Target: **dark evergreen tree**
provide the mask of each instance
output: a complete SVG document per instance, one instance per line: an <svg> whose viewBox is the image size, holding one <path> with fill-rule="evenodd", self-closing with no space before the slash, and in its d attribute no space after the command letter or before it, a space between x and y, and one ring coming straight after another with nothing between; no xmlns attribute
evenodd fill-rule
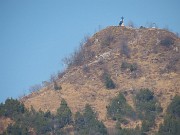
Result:
<svg viewBox="0 0 180 135"><path fill-rule="evenodd" d="M163 110L159 108L161 108L156 99L154 96L154 93L148 89L142 89L136 94L135 99L136 109L138 113L139 118L142 120L142 129L141 127L142 133L148 132L150 128L154 125L156 116L160 111L158 110Z"/></svg>
<svg viewBox="0 0 180 135"><path fill-rule="evenodd" d="M115 120L125 121L126 120L122 118L124 117L134 118L133 119L137 116L136 115L131 106L128 105L125 98L123 94L119 93L119 95L113 99L107 107L107 112L108 116L114 120Z"/></svg>
<svg viewBox="0 0 180 135"><path fill-rule="evenodd" d="M93 134L92 135L96 134L101 135L105 135L107 134L107 130L103 123L99 121L98 120L96 115L90 106L90 105L87 104L85 107L84 113L82 114L81 114L78 112L76 113L75 118L75 134L78 135L89 135Z"/></svg>
<svg viewBox="0 0 180 135"><path fill-rule="evenodd" d="M159 135L179 135L180 133L180 96L176 95L173 99L169 106L168 105L167 111L167 115L165 117L164 122L160 127L158 134Z"/></svg>
<svg viewBox="0 0 180 135"><path fill-rule="evenodd" d="M65 100L63 98L61 102L60 108L57 109L57 116L59 123L60 128L62 128L67 125L72 123L72 113Z"/></svg>
<svg viewBox="0 0 180 135"><path fill-rule="evenodd" d="M173 99L170 105L168 106L167 111L168 113L178 118L180 118L180 96L176 95Z"/></svg>
<svg viewBox="0 0 180 135"><path fill-rule="evenodd" d="M115 84L111 78L109 74L105 73L103 74L103 78L106 88L109 89L114 89L115 88Z"/></svg>
<svg viewBox="0 0 180 135"><path fill-rule="evenodd" d="M30 133L29 133L27 128L22 125L22 126L19 125L15 123L16 124L10 124L7 128L5 132L4 131L3 135L30 135Z"/></svg>
<svg viewBox="0 0 180 135"><path fill-rule="evenodd" d="M9 117L13 119L17 116L16 115L24 113L26 110L23 104L21 103L17 100L10 98L11 99L7 99L3 105L1 102L0 107L0 116L4 116Z"/></svg>

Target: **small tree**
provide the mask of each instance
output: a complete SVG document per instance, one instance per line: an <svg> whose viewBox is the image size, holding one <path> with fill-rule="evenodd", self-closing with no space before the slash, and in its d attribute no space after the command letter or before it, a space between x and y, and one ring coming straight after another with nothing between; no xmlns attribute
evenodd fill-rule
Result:
<svg viewBox="0 0 180 135"><path fill-rule="evenodd" d="M62 87L58 85L56 81L52 82L54 83L53 87L54 85L54 90L61 90L62 88Z"/></svg>
<svg viewBox="0 0 180 135"><path fill-rule="evenodd" d="M114 120L119 120L117 121L126 122L124 121L128 122L124 119L122 118L125 117L133 118L133 120L136 116L136 115L131 106L127 104L126 100L123 94L119 93L119 95L113 99L112 100L108 106L107 107L107 112L108 116Z"/></svg>
<svg viewBox="0 0 180 135"><path fill-rule="evenodd" d="M138 67L136 63L132 63L132 64L125 61L123 61L121 65L121 69L123 70L127 70L128 69L132 72L137 71Z"/></svg>
<svg viewBox="0 0 180 135"><path fill-rule="evenodd" d="M60 128L64 128L63 127L72 123L72 113L65 100L63 98L61 102L60 108L57 109L57 116L59 123Z"/></svg>
<svg viewBox="0 0 180 135"><path fill-rule="evenodd" d="M76 134L79 135L95 135L93 134L102 135L107 135L107 130L103 123L99 121L98 120L96 114L92 109L90 105L86 104L83 115L78 112L76 113L75 118L75 126Z"/></svg>
<svg viewBox="0 0 180 135"><path fill-rule="evenodd" d="M156 116L156 115L161 112L158 110L163 110L161 109L160 109L160 105L157 105L158 103L155 97L154 98L154 93L148 89L142 89L136 94L135 99L135 101L136 109L138 113L139 117L143 122L141 130L143 131L141 132L145 132L149 131L150 128L154 125Z"/></svg>
<svg viewBox="0 0 180 135"><path fill-rule="evenodd" d="M167 111L167 115L165 117L164 122L160 127L158 133L158 135L179 135L180 133L180 127L179 129L180 125L180 96L176 95L173 99L169 106L168 105Z"/></svg>
<svg viewBox="0 0 180 135"><path fill-rule="evenodd" d="M21 103L17 100L10 98L12 99L7 99L5 102L5 104L0 104L0 116L4 116L9 117L13 119L15 119L18 114L23 114L26 110L24 104Z"/></svg>
<svg viewBox="0 0 180 135"><path fill-rule="evenodd" d="M180 96L176 95L173 99L169 106L168 105L167 111L168 113L176 117L180 118Z"/></svg>
<svg viewBox="0 0 180 135"><path fill-rule="evenodd" d="M115 84L111 78L109 74L105 73L103 74L103 78L106 88L109 89L114 89L115 88Z"/></svg>

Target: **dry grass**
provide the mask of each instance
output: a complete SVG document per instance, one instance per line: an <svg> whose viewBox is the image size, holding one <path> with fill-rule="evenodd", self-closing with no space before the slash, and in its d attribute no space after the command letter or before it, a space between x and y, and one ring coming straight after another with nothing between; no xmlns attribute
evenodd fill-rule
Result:
<svg viewBox="0 0 180 135"><path fill-rule="evenodd" d="M4 132L3 131L8 127L8 125L13 123L13 122L10 118L0 117L0 134Z"/></svg>
<svg viewBox="0 0 180 135"><path fill-rule="evenodd" d="M113 121L107 119L106 114L106 107L109 103L112 98L116 96L120 92L128 91L126 98L128 103L133 107L133 96L135 91L144 88L148 88L154 91L164 110L165 111L172 98L176 94L180 95L180 64L177 63L178 70L170 72L164 73L159 72L164 68L171 59L179 54L179 52L173 50L173 48L168 50L164 49L163 46L159 46L159 41L162 36L173 36L175 41L174 46L180 48L180 39L174 36L174 34L163 30L153 29L130 29L118 27L109 27L95 34L90 40L94 44L88 47L89 49L95 52L96 56L86 63L89 69L88 73L83 72L83 66L69 68L64 77L56 81L62 86L62 90L58 91L52 90L52 87L42 89L41 91L31 95L27 97L22 100L27 107L33 106L36 110L40 109L44 111L49 110L54 113L56 113L56 109L59 107L61 99L64 98L67 102L71 109L74 114L78 111L82 111L86 103L90 104L97 113L99 119L103 121L107 127L111 128L115 125ZM106 90L101 80L101 76L105 68L107 69L112 76L113 81L117 84L117 88L113 90ZM121 64L124 60L131 63L137 63L139 72L137 77L133 78L131 73L128 71L123 73L120 69ZM120 47L125 39L131 52L130 57L128 58L120 54ZM104 38L109 31L113 37L113 44L107 47L102 49L101 44ZM103 63L99 65L98 61L99 57L106 52L110 52L110 54L103 59ZM126 127L133 128L141 123L140 121L133 121L128 125L123 126ZM160 118L156 121L162 121L162 118ZM158 126L157 128L153 130L157 130Z"/></svg>

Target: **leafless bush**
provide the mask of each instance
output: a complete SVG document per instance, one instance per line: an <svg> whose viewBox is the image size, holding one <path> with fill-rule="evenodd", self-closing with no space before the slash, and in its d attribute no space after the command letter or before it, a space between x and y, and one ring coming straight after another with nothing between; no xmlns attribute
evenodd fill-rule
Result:
<svg viewBox="0 0 180 135"><path fill-rule="evenodd" d="M111 33L107 33L101 43L101 46L104 47L110 46L110 44L114 41L114 37Z"/></svg>
<svg viewBox="0 0 180 135"><path fill-rule="evenodd" d="M55 80L53 83L53 86L54 90L61 90L62 88L60 85L59 86Z"/></svg>
<svg viewBox="0 0 180 135"><path fill-rule="evenodd" d="M167 72L174 71L178 70L177 69L176 63L177 64L179 60L179 57L180 55L176 56L178 57L173 57L166 66L164 70Z"/></svg>
<svg viewBox="0 0 180 135"><path fill-rule="evenodd" d="M20 100L27 95L24 93L22 95L21 93L18 97L19 101Z"/></svg>
<svg viewBox="0 0 180 135"><path fill-rule="evenodd" d="M127 25L128 26L132 28L136 27L135 26L133 22L131 21L129 21Z"/></svg>
<svg viewBox="0 0 180 135"><path fill-rule="evenodd" d="M180 37L180 34L177 32L174 34L178 37Z"/></svg>
<svg viewBox="0 0 180 135"><path fill-rule="evenodd" d="M164 37L160 42L160 45L164 46L168 48L172 46L174 43L174 39L172 37L168 36Z"/></svg>
<svg viewBox="0 0 180 135"><path fill-rule="evenodd" d="M165 25L163 29L167 31L170 31L169 26L167 24L166 27Z"/></svg>
<svg viewBox="0 0 180 135"><path fill-rule="evenodd" d="M57 76L58 78L59 79L60 79L67 73L64 71L59 71Z"/></svg>
<svg viewBox="0 0 180 135"><path fill-rule="evenodd" d="M87 44L83 44L81 43L79 48L74 51L69 57L65 57L63 60L64 64L66 64L68 68L74 66L79 66L83 64L85 62L89 60L95 56L95 53L85 46Z"/></svg>
<svg viewBox="0 0 180 135"><path fill-rule="evenodd" d="M104 64L104 60L101 56L98 60L98 64L103 65Z"/></svg>
<svg viewBox="0 0 180 135"><path fill-rule="evenodd" d="M58 79L57 75L53 74L52 74L50 78L50 82L53 82L57 80Z"/></svg>
<svg viewBox="0 0 180 135"><path fill-rule="evenodd" d="M121 54L123 54L128 58L130 58L130 50L126 42L123 42L121 46Z"/></svg>
<svg viewBox="0 0 180 135"><path fill-rule="evenodd" d="M40 90L41 88L42 90L42 85L38 84L34 85L29 88L30 93L36 92Z"/></svg>
<svg viewBox="0 0 180 135"><path fill-rule="evenodd" d="M93 45L92 41L91 41L89 36L87 34L85 37L84 35L84 40L82 41L86 46L90 46Z"/></svg>
<svg viewBox="0 0 180 135"><path fill-rule="evenodd" d="M46 86L50 85L50 82L46 81L43 81L42 84L43 87L48 87Z"/></svg>
<svg viewBox="0 0 180 135"><path fill-rule="evenodd" d="M88 73L90 69L88 65L84 65L83 67L83 71L84 73Z"/></svg>

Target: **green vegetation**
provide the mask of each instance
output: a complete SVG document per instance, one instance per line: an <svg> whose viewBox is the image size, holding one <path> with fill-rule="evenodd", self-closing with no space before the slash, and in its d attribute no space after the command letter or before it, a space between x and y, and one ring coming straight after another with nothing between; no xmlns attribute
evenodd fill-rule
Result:
<svg viewBox="0 0 180 135"><path fill-rule="evenodd" d="M108 107L107 105L107 112L108 116L114 120L117 120L124 123L125 123L129 122L125 119L123 118L126 117L133 118L133 120L136 116L136 115L131 106L127 104L126 100L123 94L120 93L117 97L113 99L109 105Z"/></svg>
<svg viewBox="0 0 180 135"><path fill-rule="evenodd" d="M171 115L167 115L164 120L164 124L160 126L160 128L158 134L159 135L179 135L180 133L180 127L179 129L180 125L180 118L177 119L177 118Z"/></svg>
<svg viewBox="0 0 180 135"><path fill-rule="evenodd" d="M64 128L63 127L72 123L72 114L70 109L67 105L66 101L63 99L62 99L60 107L57 111L57 115L58 121L60 125L60 128Z"/></svg>
<svg viewBox="0 0 180 135"><path fill-rule="evenodd" d="M76 113L75 118L75 134L78 135L89 135L94 134L103 135L107 135L107 130L103 123L99 121L98 120L96 115L90 106L90 105L87 104L85 107L84 113L82 114L79 112Z"/></svg>
<svg viewBox="0 0 180 135"><path fill-rule="evenodd" d="M180 127L179 129L180 125L180 96L175 96L172 101L168 107L167 111L167 115L165 117L164 122L160 127L158 134L159 135L179 135L180 133Z"/></svg>
<svg viewBox="0 0 180 135"><path fill-rule="evenodd" d="M91 107L88 105L86 105L85 109L83 114L80 114L78 111L75 116L75 121L73 122L72 118L72 114L70 109L64 99L62 99L60 106L57 110L57 115L53 115L49 112L51 111L44 112L40 110L39 111L35 111L35 110L32 106L30 110L25 109L24 105L17 100L11 99L7 99L4 105L2 102L0 105L0 116L10 117L14 122L7 127L6 131L4 131L3 135L27 135L36 134L41 135L58 134L62 135L69 134L65 127L69 125L74 126L75 131L77 135L81 135L81 134L85 135L94 134L105 135L107 134L107 130L103 123L99 121L98 120L96 115L93 111Z"/></svg>
<svg viewBox="0 0 180 135"><path fill-rule="evenodd" d="M0 116L2 116L9 117L13 119L16 118L17 115L22 114L26 111L26 110L23 104L21 103L17 100L15 100L11 98L12 99L7 99L5 102L5 104L1 103L0 106Z"/></svg>
<svg viewBox="0 0 180 135"><path fill-rule="evenodd" d="M76 113L73 122L71 110L64 99L61 102L60 106L57 110L57 115L51 115L50 111L44 112L40 110L36 111L32 106L28 111L24 106L24 105L17 100L11 99L6 99L5 103L0 103L0 116L8 117L12 119L15 123L10 124L7 128L3 135L21 135L40 134L38 135L59 134L64 135L70 133L65 129L69 125L73 126L74 128L75 135L87 135L91 134L106 135L108 134L106 128L102 122L98 120L97 115L93 110L90 105L86 105L83 113L78 112ZM155 119L162 110L155 97L153 92L148 89L141 89L135 96L135 100L136 113L127 103L124 95L120 93L118 96L113 99L107 107L107 113L108 117L114 120L117 120L116 127L116 131L117 135L141 135L145 134L150 131L150 128L154 126ZM165 115L164 122L160 127L159 132L158 130L157 135L180 135L180 96L176 95L172 101L169 105L167 109L167 114ZM134 129L128 129L130 128L125 129L121 128L121 124L127 124L129 119L134 120L138 118L142 120L142 127L140 128L138 127Z"/></svg>
<svg viewBox="0 0 180 135"><path fill-rule="evenodd" d="M52 131L53 129L53 127L54 123L52 123L53 117L49 111L47 112L42 112L41 110L38 112L35 111L33 107L31 107L31 110L26 112L26 113L21 116L19 116L18 122L16 119L16 123L19 124L20 127L22 127L22 126L28 129L33 128L35 132L35 133L40 134L45 134Z"/></svg>
<svg viewBox="0 0 180 135"><path fill-rule="evenodd" d="M8 126L7 130L2 134L13 135L27 135L32 134L32 132L36 133L37 134L48 134L53 132L55 134L60 132L61 128L72 123L72 115L70 110L65 100L62 100L60 108L57 111L57 115L55 116L50 113L50 111L44 112L40 110L37 112L32 106L30 110L25 109L24 105L17 100L11 99L7 99L3 105L1 102L0 109L0 116L10 117L15 123Z"/></svg>
<svg viewBox="0 0 180 135"><path fill-rule="evenodd" d="M14 125L10 124L7 128L6 133L5 131L4 135L30 135L30 133L29 133L27 128L23 126L19 126L21 125L15 123Z"/></svg>
<svg viewBox="0 0 180 135"><path fill-rule="evenodd" d="M138 115L138 116L142 121L142 129L141 127L142 132L146 132L149 131L150 128L154 125L155 121L156 115L162 111L161 107L160 106L154 96L154 93L152 92L148 89L141 89L136 95L135 100L136 108Z"/></svg>
<svg viewBox="0 0 180 135"><path fill-rule="evenodd" d="M30 129L33 128L35 133L40 134L44 134L48 132L52 131L53 126L51 122L52 122L52 117L49 111L45 113L41 111L37 112L36 112L32 106L30 110L25 109L24 105L17 100L15 100L11 98L12 99L7 99L5 102L5 104L1 104L0 111L1 112L0 116L3 116L11 118L15 123L13 125L9 125L7 129L3 134L22 135L30 134Z"/></svg>
<svg viewBox="0 0 180 135"><path fill-rule="evenodd" d="M117 134L120 135L141 135L146 134L155 123L155 119L157 115L161 112L162 112L162 109L154 96L154 93L152 92L148 89L141 89L135 96L134 98L136 110L136 112L133 110L131 106L127 104L126 100L123 94L120 93L118 96L113 99L112 100L107 108L107 116L114 120L117 120L116 126ZM143 120L142 121L142 127L140 128L138 127L134 129L123 129L121 128L121 124L128 124L128 119L134 120L139 119Z"/></svg>
<svg viewBox="0 0 180 135"><path fill-rule="evenodd" d="M175 118L180 118L180 96L178 96L176 95L173 99L170 105L168 106L167 111L170 115L177 117Z"/></svg>
<svg viewBox="0 0 180 135"><path fill-rule="evenodd" d="M103 78L106 88L109 89L114 89L116 87L115 84L111 78L109 74L105 73L103 74Z"/></svg>

